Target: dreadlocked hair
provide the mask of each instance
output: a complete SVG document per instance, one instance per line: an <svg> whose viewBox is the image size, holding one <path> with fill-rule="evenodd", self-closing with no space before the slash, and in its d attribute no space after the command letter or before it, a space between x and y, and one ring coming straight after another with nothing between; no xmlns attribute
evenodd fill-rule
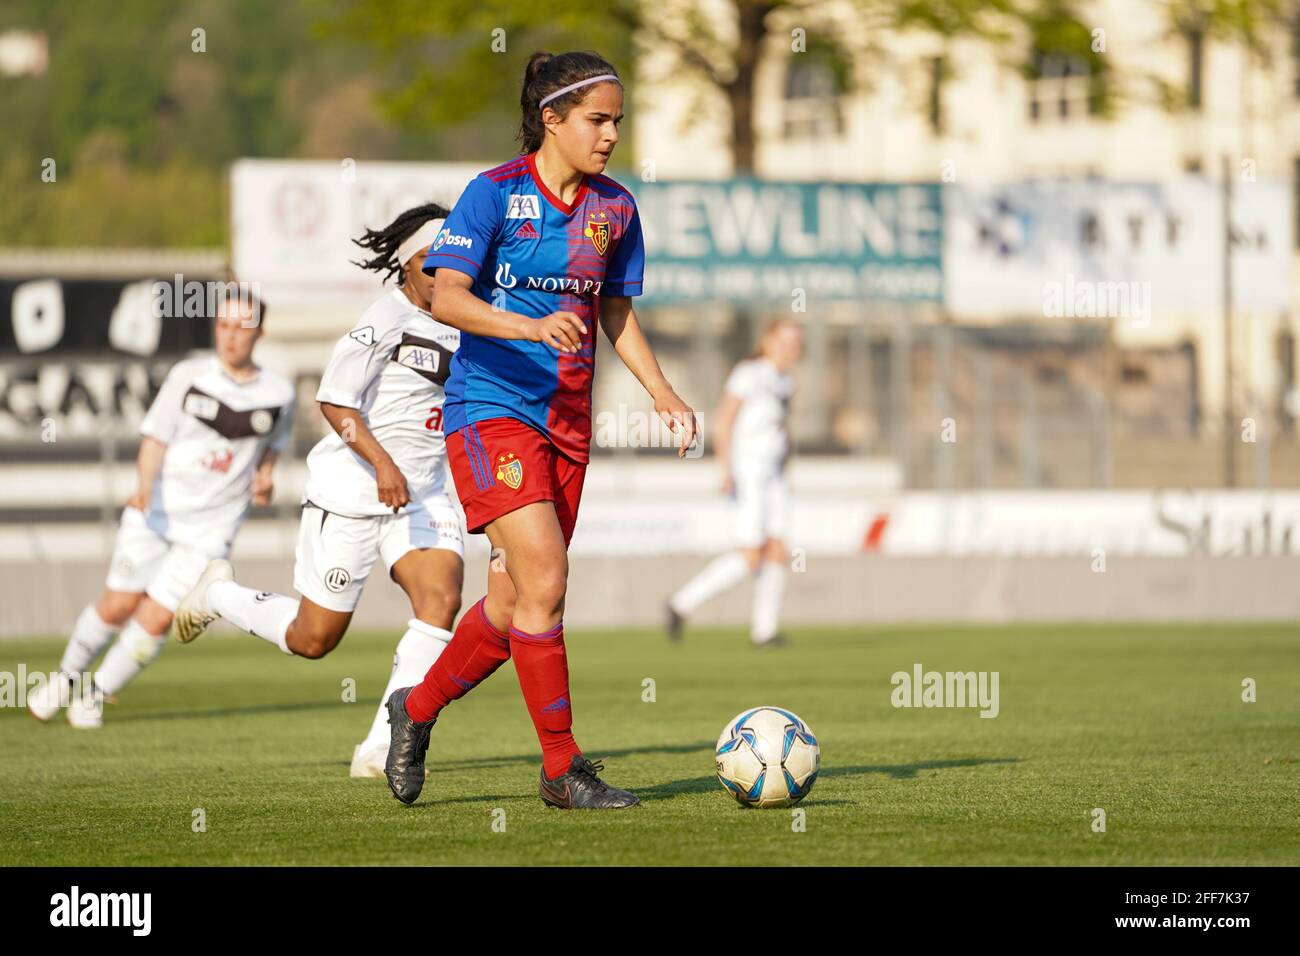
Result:
<svg viewBox="0 0 1300 956"><path fill-rule="evenodd" d="M446 208L436 203L429 203L409 209L402 213L387 226L379 230L367 229L361 238L352 240L358 246L374 254L370 259L352 263L369 271L384 272L384 283L396 275L398 286L404 285L405 280L402 263L397 261L397 251L401 244L429 220L448 218L450 213Z"/></svg>

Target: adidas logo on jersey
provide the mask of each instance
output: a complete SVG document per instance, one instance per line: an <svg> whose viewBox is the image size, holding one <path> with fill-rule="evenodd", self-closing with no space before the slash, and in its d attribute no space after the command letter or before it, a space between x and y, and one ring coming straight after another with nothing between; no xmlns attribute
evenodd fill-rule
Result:
<svg viewBox="0 0 1300 956"><path fill-rule="evenodd" d="M520 228L516 230L514 237L520 239L539 239L540 235L534 227L531 221L526 220Z"/></svg>

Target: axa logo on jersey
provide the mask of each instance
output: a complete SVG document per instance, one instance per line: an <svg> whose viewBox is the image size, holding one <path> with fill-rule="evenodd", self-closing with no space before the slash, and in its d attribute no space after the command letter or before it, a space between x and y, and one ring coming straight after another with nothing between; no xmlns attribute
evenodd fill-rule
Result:
<svg viewBox="0 0 1300 956"><path fill-rule="evenodd" d="M505 216L508 219L540 219L540 209L537 195L531 194L511 194L508 199Z"/></svg>

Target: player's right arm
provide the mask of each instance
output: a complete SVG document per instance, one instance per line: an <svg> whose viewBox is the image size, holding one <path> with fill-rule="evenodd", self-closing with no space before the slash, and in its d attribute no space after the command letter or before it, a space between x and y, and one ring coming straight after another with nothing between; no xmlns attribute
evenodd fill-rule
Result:
<svg viewBox="0 0 1300 956"><path fill-rule="evenodd" d="M167 445L149 436L144 436L137 457L137 491L127 499L127 507L138 509L143 512L148 509L154 484L161 471Z"/></svg>
<svg viewBox="0 0 1300 956"><path fill-rule="evenodd" d="M406 479L390 456L371 432L360 410L366 391L383 370L400 338L400 325L386 320L372 310L363 315L351 331L338 340L322 376L316 399L327 422L347 445L374 469L379 501L397 512L410 501Z"/></svg>
<svg viewBox="0 0 1300 956"><path fill-rule="evenodd" d="M474 277L453 269L439 268L435 275L433 316L436 320L467 333L486 337L544 342L562 352L577 353L581 345L581 337L588 330L576 313L558 310L539 320L496 308L471 293Z"/></svg>
<svg viewBox="0 0 1300 956"><path fill-rule="evenodd" d="M127 501L127 507L144 511L148 510L154 486L161 472L167 446L173 438L182 418L185 398L194 377L195 361L178 362L168 373L140 426L141 444L137 457L137 490Z"/></svg>
<svg viewBox="0 0 1300 956"><path fill-rule="evenodd" d="M500 190L489 179L480 175L469 183L447 219L423 266L424 273L434 275L435 289L431 314L434 319L468 334L494 338L542 342L563 352L578 353L586 327L574 312L558 311L539 319L495 308L469 291L482 269L488 251L499 234L504 220Z"/></svg>
<svg viewBox="0 0 1300 956"><path fill-rule="evenodd" d="M409 490L404 475L370 430L357 409L321 401L319 405L325 419L339 436L375 470L379 502L392 508L395 513L410 502Z"/></svg>
<svg viewBox="0 0 1300 956"><path fill-rule="evenodd" d="M734 480L731 470L731 445L732 429L743 400L739 395L725 390L714 416L714 440L715 454L722 468L722 486L724 493L731 494L734 490Z"/></svg>

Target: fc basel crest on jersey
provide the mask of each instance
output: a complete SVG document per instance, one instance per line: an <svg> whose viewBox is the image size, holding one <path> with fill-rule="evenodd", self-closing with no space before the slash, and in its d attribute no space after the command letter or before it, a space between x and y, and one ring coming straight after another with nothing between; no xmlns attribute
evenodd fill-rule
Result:
<svg viewBox="0 0 1300 956"><path fill-rule="evenodd" d="M606 215L603 211L588 218L587 224L583 234L591 240L593 246L600 255L604 256L609 247L610 237L610 224Z"/></svg>
<svg viewBox="0 0 1300 956"><path fill-rule="evenodd" d="M521 486L523 475L523 464L512 452L506 455L500 456L496 473L496 478L502 481L513 490L517 490Z"/></svg>
<svg viewBox="0 0 1300 956"><path fill-rule="evenodd" d="M238 439L264 435L270 432L281 414L280 407L250 409L241 411L234 410L216 398L191 385L182 402L183 411L201 421L226 439L233 441Z"/></svg>
<svg viewBox="0 0 1300 956"><path fill-rule="evenodd" d="M412 370L438 385L444 385L449 376L452 352L434 341L418 337L404 332L401 342L393 352L392 361Z"/></svg>

